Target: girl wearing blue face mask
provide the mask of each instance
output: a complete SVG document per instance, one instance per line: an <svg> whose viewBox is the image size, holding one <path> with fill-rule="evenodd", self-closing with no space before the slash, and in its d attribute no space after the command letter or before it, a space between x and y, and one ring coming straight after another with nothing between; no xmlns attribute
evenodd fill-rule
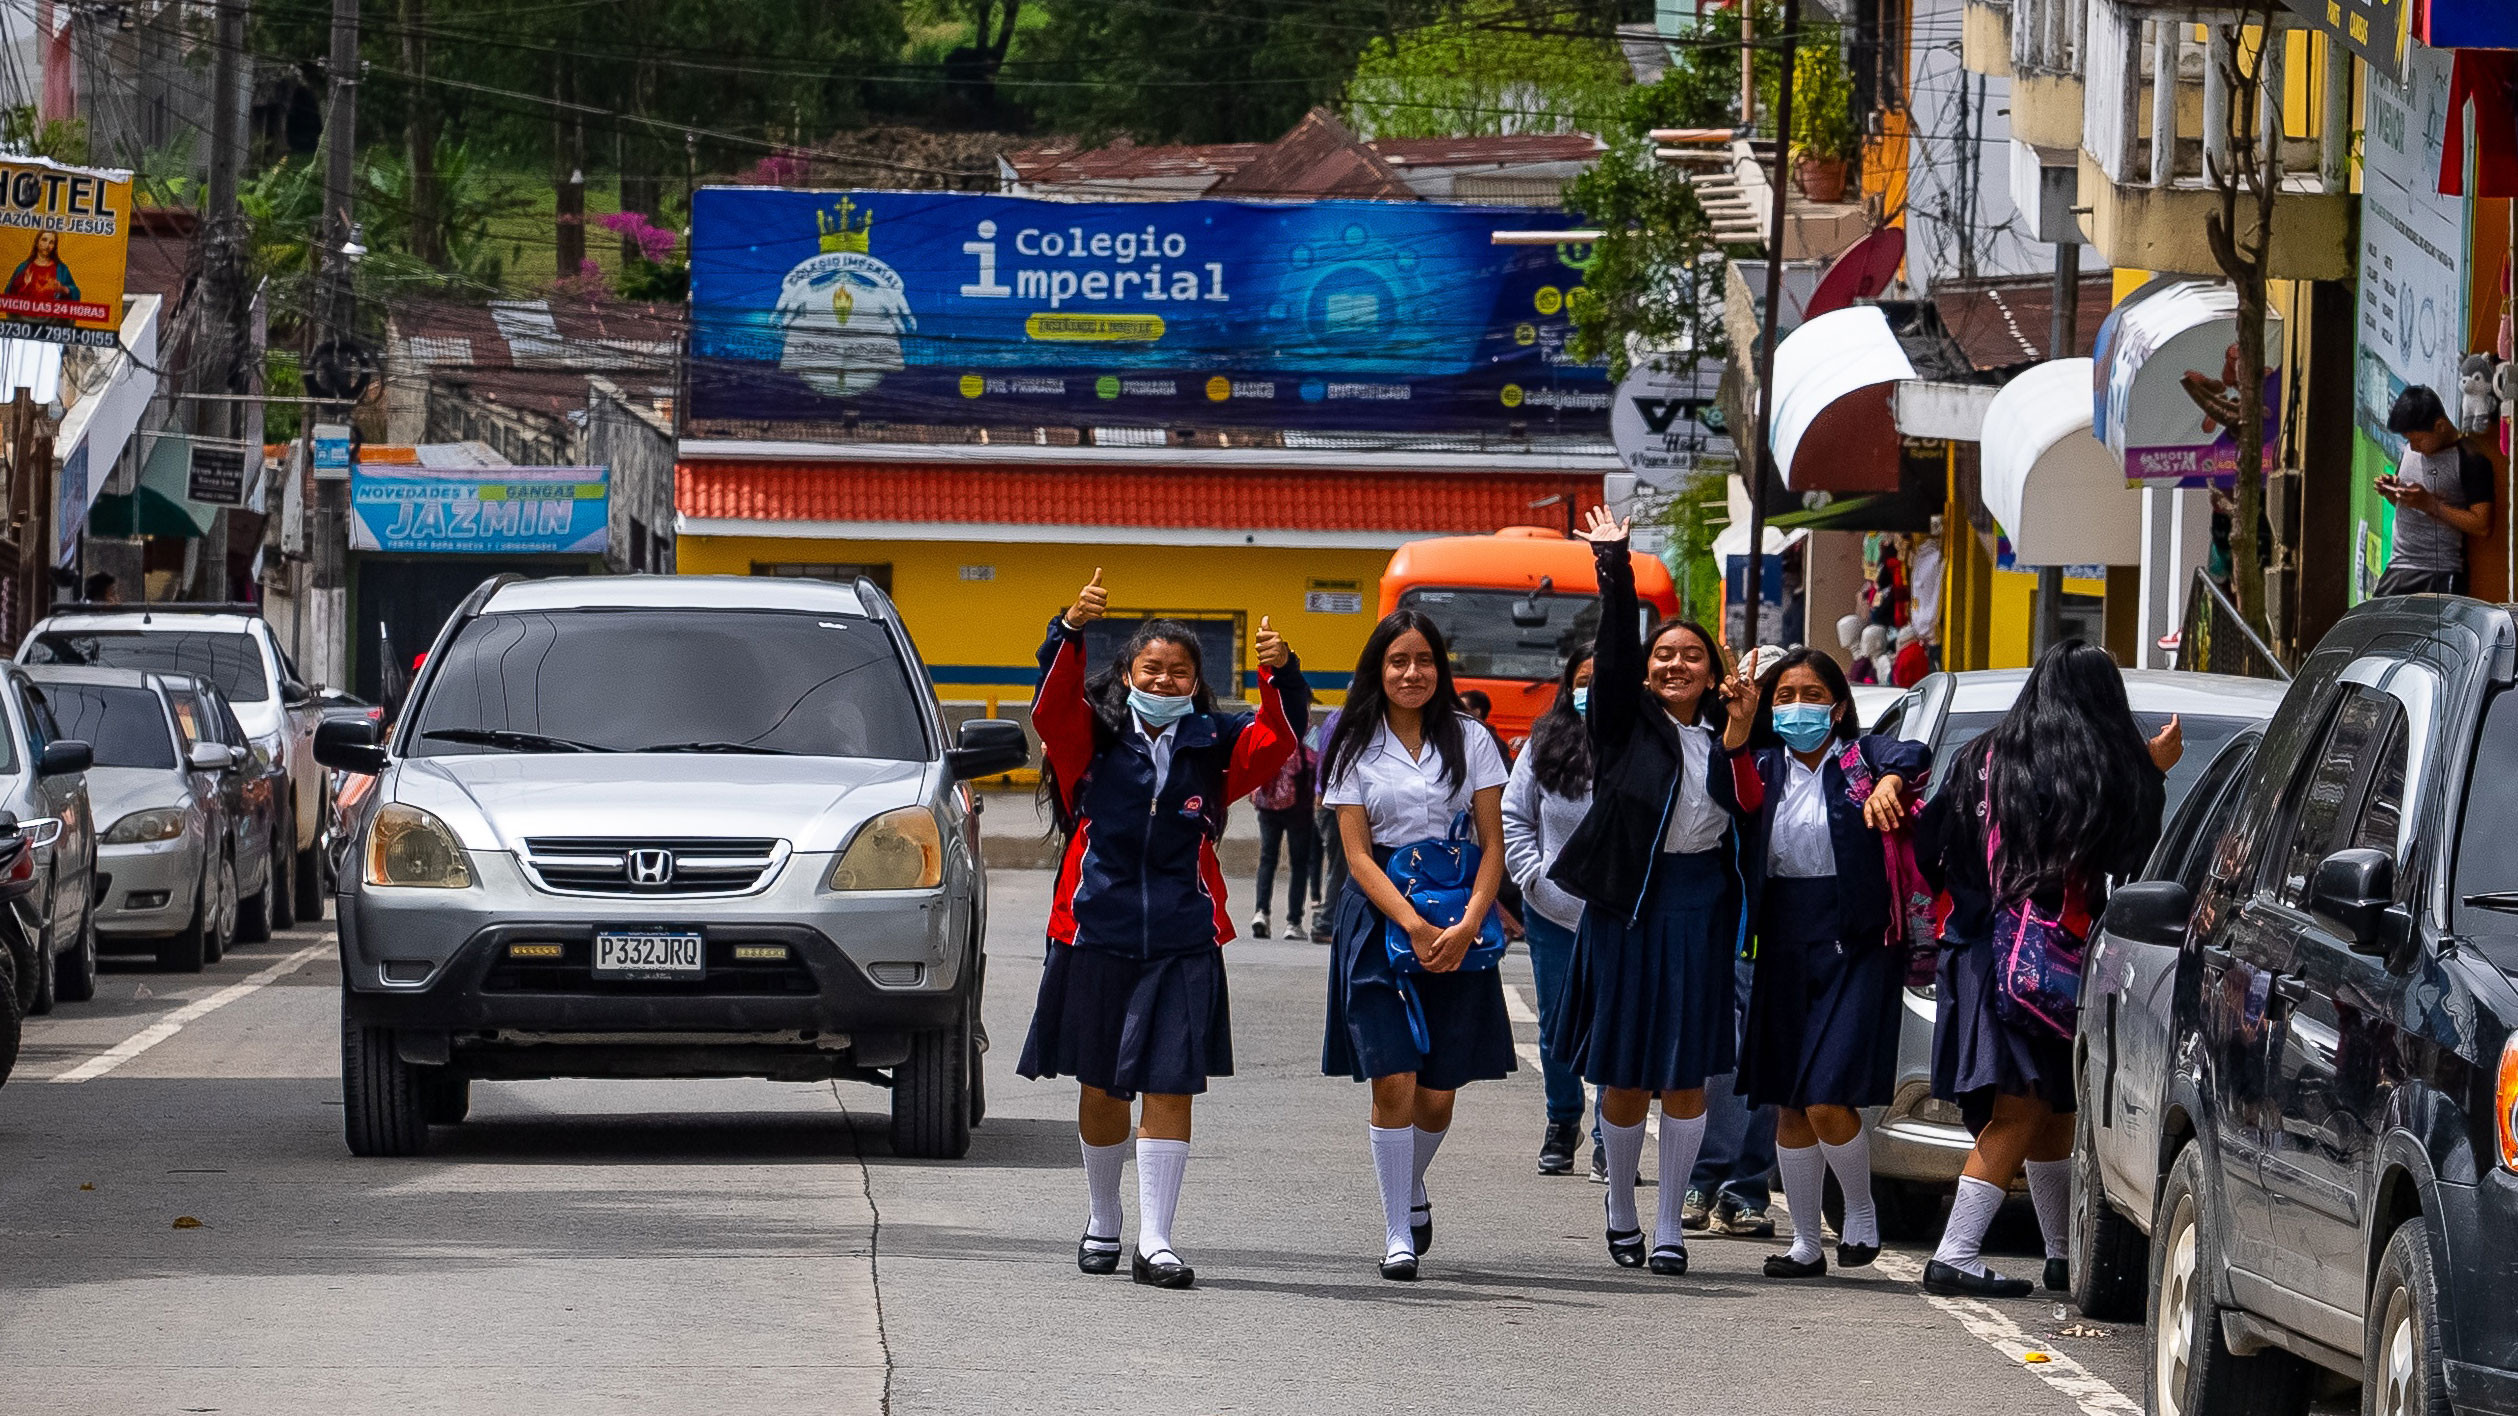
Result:
<svg viewBox="0 0 2518 1416"><path fill-rule="evenodd" d="M1522 891L1522 914L1540 1015L1540 1064L1545 1083L1546 1122L1536 1164L1542 1175L1562 1175L1573 1170L1585 1104L1584 1082L1574 1064L1552 1043L1585 903L1546 877L1549 870L1588 809L1592 798L1592 761L1584 717L1592 677L1593 653L1584 647L1571 653L1559 676L1557 696L1533 724L1527 748L1513 766L1503 799L1503 828L1508 874Z"/></svg>
<svg viewBox="0 0 2518 1416"><path fill-rule="evenodd" d="M1042 677L1031 720L1043 746L1042 789L1067 843L1052 895L1048 950L1033 1021L1017 1071L1027 1078L1074 1076L1081 1085L1078 1125L1091 1203L1077 1262L1085 1274L1113 1273L1121 1252L1120 1176L1128 1151L1132 1101L1143 1096L1143 1119L1135 1142L1141 1220L1131 1270L1136 1282L1164 1288L1189 1288L1195 1275L1172 1246L1171 1229L1188 1154L1192 1097L1232 1070L1230 1018L1219 946L1233 937L1214 845L1224 832L1226 806L1270 780L1294 751L1311 696L1297 665L1264 616L1256 636L1260 711L1220 712L1206 684L1196 632L1177 621L1143 622L1088 679L1085 629L1106 611L1099 569L1071 606L1053 620L1039 655Z"/></svg>
<svg viewBox="0 0 2518 1416"><path fill-rule="evenodd" d="M1879 1236L1860 1108L1892 1100L1906 958L1882 835L1906 827L1905 792L1920 785L1931 761L1927 746L1884 736L1858 737L1849 684L1833 658L1805 647L1786 654L1763 675L1750 753L1765 791L1744 843L1758 940L1738 1085L1748 1104L1778 1106L1777 1158L1795 1230L1791 1250L1766 1259L1768 1277L1809 1279L1827 1272L1819 1238L1825 1175L1833 1168L1846 1201L1837 1258L1841 1268L1868 1265L1878 1254Z"/></svg>

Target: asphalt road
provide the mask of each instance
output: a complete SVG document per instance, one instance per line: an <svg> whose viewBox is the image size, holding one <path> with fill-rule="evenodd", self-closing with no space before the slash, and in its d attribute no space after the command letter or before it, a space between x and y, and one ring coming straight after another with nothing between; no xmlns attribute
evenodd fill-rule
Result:
<svg viewBox="0 0 2518 1416"><path fill-rule="evenodd" d="M1384 1283L1362 1088L1317 1074L1326 951L1300 942L1238 942L1231 951L1239 1071L1204 1102L1176 1238L1202 1279L1185 1295L1076 1274L1071 1259L1083 1212L1069 1087L1013 1077L1036 977L1046 876L999 871L992 908L990 1120L957 1164L890 1157L879 1089L748 1082L476 1083L473 1117L418 1160L353 1160L339 1136L337 973L328 931L299 931L186 978L110 963L97 1000L37 1021L0 1116L0 1408L51 1413L467 1413L1546 1412L1628 1408L1801 1415L1879 1411L2134 1412L2141 1392L2139 1329L2092 1334L2047 1298L1993 1305L1926 1299L1911 1284L1922 1254L1897 1250L1862 1275L1779 1285L1757 1272L1774 1242L1696 1237L1691 1275L1675 1281L1611 1267L1602 1248L1599 1189L1531 1169L1541 1108L1535 1070L1467 1092L1432 1179L1438 1238L1419 1285ZM2036 1272L2012 1221L2010 1271ZM1516 957L1506 978L1527 1000L1528 970Z"/></svg>

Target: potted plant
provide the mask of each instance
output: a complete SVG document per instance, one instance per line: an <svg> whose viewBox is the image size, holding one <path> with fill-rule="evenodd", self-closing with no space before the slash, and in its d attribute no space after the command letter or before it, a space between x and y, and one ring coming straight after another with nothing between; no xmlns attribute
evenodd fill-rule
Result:
<svg viewBox="0 0 2518 1416"><path fill-rule="evenodd" d="M1853 86L1834 36L1825 36L1799 49L1796 54L1792 146L1798 183L1805 197L1814 202L1838 202L1845 198L1850 160L1858 150L1859 134L1852 111Z"/></svg>

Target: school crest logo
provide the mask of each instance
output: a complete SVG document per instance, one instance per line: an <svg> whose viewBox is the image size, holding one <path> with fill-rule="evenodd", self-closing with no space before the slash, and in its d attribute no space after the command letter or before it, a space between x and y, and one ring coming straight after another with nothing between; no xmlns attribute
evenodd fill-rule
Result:
<svg viewBox="0 0 2518 1416"><path fill-rule="evenodd" d="M894 269L871 254L873 212L843 197L834 209L817 213L820 252L792 268L782 281L775 317L785 336L779 365L825 395L844 398L874 389L887 374L905 367L901 339L917 328L902 279Z"/></svg>

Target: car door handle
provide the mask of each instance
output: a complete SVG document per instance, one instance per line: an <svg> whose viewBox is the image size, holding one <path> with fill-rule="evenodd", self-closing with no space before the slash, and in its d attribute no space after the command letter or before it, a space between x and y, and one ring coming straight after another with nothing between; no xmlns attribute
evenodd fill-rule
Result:
<svg viewBox="0 0 2518 1416"><path fill-rule="evenodd" d="M2293 975L2276 975L2271 984L2271 992L2289 1005L2296 1006L2306 1001L2310 993L2310 984L2304 977Z"/></svg>

